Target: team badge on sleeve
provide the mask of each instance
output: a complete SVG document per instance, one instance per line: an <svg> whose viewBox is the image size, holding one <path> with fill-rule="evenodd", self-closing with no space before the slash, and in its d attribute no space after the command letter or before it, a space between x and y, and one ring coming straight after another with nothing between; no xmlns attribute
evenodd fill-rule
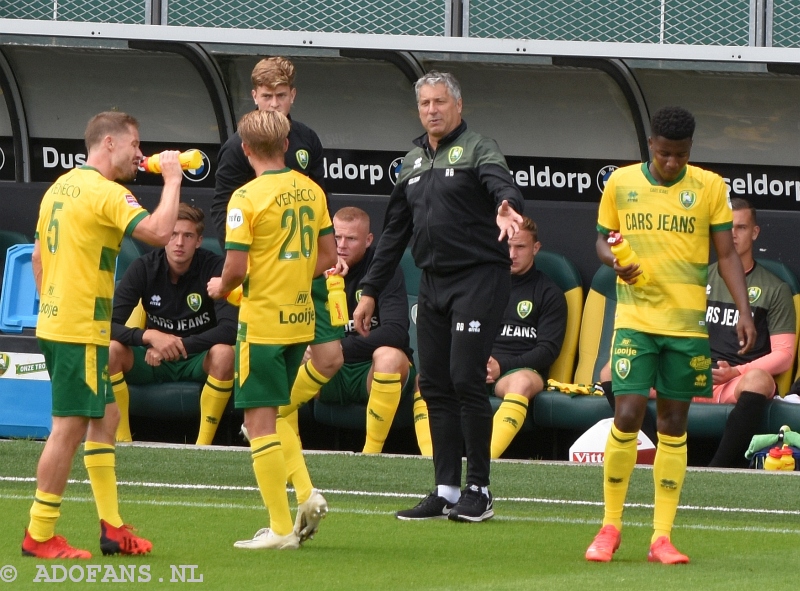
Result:
<svg viewBox="0 0 800 591"><path fill-rule="evenodd" d="M520 318L526 318L534 308L532 301L524 300L517 303L517 312Z"/></svg>
<svg viewBox="0 0 800 591"><path fill-rule="evenodd" d="M192 293L187 296L187 303L191 310L195 312L199 310L202 304L202 297L197 293Z"/></svg>
<svg viewBox="0 0 800 591"><path fill-rule="evenodd" d="M126 194L125 195L125 199L129 206L136 208L140 207L140 205L136 199L132 194L128 193Z"/></svg>
<svg viewBox="0 0 800 591"><path fill-rule="evenodd" d="M305 170L307 168L310 159L309 154L306 150L302 149L296 151L296 159L301 168Z"/></svg>
<svg viewBox="0 0 800 591"><path fill-rule="evenodd" d="M237 208L229 209L227 220L228 227L234 229L240 227L243 223L243 214L241 209Z"/></svg>

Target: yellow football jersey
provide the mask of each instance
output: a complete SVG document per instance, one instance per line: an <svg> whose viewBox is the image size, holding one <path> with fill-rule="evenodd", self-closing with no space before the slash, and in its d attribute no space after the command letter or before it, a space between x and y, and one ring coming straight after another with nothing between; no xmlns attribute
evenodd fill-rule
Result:
<svg viewBox="0 0 800 591"><path fill-rule="evenodd" d="M604 189L600 204L597 230L605 235L614 230L621 232L639 257L641 266L651 277L644 287L633 287L618 279L615 328L629 328L655 334L682 336L706 336L705 315L708 260L711 232L730 231L732 227L732 211L723 179L716 174L688 164L679 178L667 186L659 185L644 163L620 168L611 175Z"/></svg>
<svg viewBox="0 0 800 591"><path fill-rule="evenodd" d="M62 342L108 345L110 341L110 327L116 260L124 234L131 234L138 223L148 214L125 187L104 177L94 168L82 167L70 171L60 177L46 192L41 202L35 237L39 240L43 271L36 335L41 338Z"/></svg>
<svg viewBox="0 0 800 591"><path fill-rule="evenodd" d="M239 316L239 340L259 344L290 344L311 341L314 335L315 313L311 293L311 284L318 254L317 241L319 236L333 231L323 190L306 176L286 167L279 171L268 171L234 192L228 206L226 241L226 249L247 251L249 272L245 282Z"/></svg>

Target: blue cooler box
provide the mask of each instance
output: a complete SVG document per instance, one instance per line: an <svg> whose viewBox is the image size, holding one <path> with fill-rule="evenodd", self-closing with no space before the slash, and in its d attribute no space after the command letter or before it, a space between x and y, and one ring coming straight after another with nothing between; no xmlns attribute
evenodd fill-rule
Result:
<svg viewBox="0 0 800 591"><path fill-rule="evenodd" d="M51 384L44 363L44 357L39 354L28 354L9 352L0 352L0 437L27 438L44 439L50 434L52 427Z"/></svg>

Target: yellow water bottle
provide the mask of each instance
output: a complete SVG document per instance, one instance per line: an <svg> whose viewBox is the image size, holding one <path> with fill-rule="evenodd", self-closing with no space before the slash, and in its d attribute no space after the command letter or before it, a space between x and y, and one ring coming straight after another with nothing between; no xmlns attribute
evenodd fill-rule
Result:
<svg viewBox="0 0 800 591"><path fill-rule="evenodd" d="M783 467L783 456L782 449L778 446L771 448L768 454L765 458L764 463L764 470L781 470Z"/></svg>
<svg viewBox="0 0 800 591"><path fill-rule="evenodd" d="M344 289L345 284L344 277L335 273L333 268L325 272L326 276L326 284L328 291L328 303L331 322L331 326L343 326L349 323L349 317L347 303L347 298Z"/></svg>
<svg viewBox="0 0 800 591"><path fill-rule="evenodd" d="M795 471L795 461L793 451L789 445L783 445L781 449L782 457L782 463L781 470L790 471Z"/></svg>
<svg viewBox="0 0 800 591"><path fill-rule="evenodd" d="M203 163L202 153L198 150L192 149L179 154L179 162L183 170L194 170L202 167ZM145 157L141 162L140 165L143 170L153 173L161 173L159 153L149 157Z"/></svg>
<svg viewBox="0 0 800 591"><path fill-rule="evenodd" d="M636 287L641 287L649 282L649 276L641 266L638 255L632 249L629 242L618 232L611 232L607 240L610 246L612 253L617 260L619 265L623 267L632 264L639 264L642 273L636 277L632 285Z"/></svg>

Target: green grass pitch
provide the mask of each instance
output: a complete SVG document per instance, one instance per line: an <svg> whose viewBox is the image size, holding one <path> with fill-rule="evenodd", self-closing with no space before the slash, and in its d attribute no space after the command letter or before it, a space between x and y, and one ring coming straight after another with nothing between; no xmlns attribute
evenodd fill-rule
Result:
<svg viewBox="0 0 800 591"><path fill-rule="evenodd" d="M646 562L652 519L652 471L637 467L628 497L622 545L611 564L586 563L582 555L599 526L602 514L602 472L601 467L538 462L495 462L492 473L496 518L483 524L463 524L446 521L402 522L392 518L395 510L412 506L432 487L433 469L429 459L391 456L372 457L355 454L309 453L306 458L315 485L324 491L331 509L317 536L298 551L245 551L232 548L233 541L250 537L268 522L255 482L246 448L206 449L126 445L117 447L117 466L122 516L155 544L153 554L145 557L104 557L99 553L97 516L80 456L76 459L57 530L73 544L96 554L90 561L44 561L20 556L20 545L35 485L33 478L42 445L34 441L0 441L0 591L42 589L47 578L65 579L55 584L75 589L128 589L191 588L214 590L298 589L359 591L476 590L599 590L768 589L795 585L795 567L800 556L800 510L796 509L800 481L794 473L689 470L672 539L678 548L690 556L691 564L670 567ZM94 582L87 582L89 565L94 565Z"/></svg>

